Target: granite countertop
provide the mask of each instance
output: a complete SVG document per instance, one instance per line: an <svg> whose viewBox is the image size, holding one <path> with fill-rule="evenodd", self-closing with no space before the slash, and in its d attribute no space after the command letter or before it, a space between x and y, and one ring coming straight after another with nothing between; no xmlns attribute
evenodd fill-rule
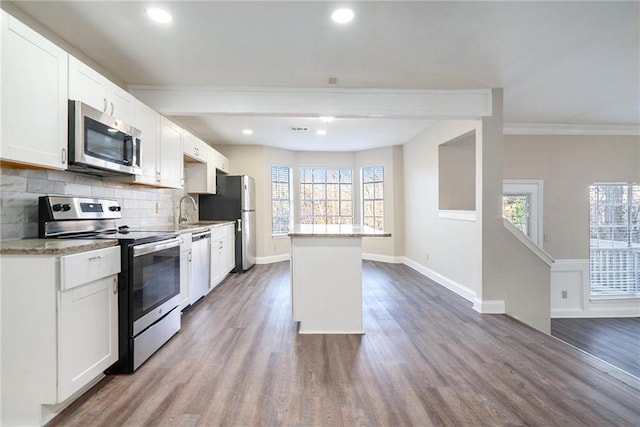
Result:
<svg viewBox="0 0 640 427"><path fill-rule="evenodd" d="M369 227L357 224L351 225L344 224L342 225L326 225L316 224L312 225L308 224L296 224L288 234L291 237L391 237L391 233L377 230Z"/></svg>
<svg viewBox="0 0 640 427"><path fill-rule="evenodd" d="M42 239L32 238L30 239L12 240L0 241L0 254L5 255L67 255L110 247L118 245L118 241L111 239Z"/></svg>
<svg viewBox="0 0 640 427"><path fill-rule="evenodd" d="M219 220L221 221L201 221L193 223L171 224L139 227L135 227L135 230L148 231L182 233L197 231L213 227L218 227L230 224L235 224L234 221Z"/></svg>

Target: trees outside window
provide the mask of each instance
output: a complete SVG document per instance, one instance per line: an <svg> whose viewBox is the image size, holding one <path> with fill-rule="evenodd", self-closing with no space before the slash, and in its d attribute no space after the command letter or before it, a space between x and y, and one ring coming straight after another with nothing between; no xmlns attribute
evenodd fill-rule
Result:
<svg viewBox="0 0 640 427"><path fill-rule="evenodd" d="M328 168L300 168L300 224L353 224L353 173L351 169Z"/></svg>

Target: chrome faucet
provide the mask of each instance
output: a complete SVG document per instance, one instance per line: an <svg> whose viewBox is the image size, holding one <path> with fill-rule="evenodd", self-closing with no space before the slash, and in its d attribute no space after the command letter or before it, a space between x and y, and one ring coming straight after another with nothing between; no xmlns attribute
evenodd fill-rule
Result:
<svg viewBox="0 0 640 427"><path fill-rule="evenodd" d="M198 208L197 204L194 198L187 194L180 199L179 208L179 224L183 223L188 221L188 216L185 214L183 214L182 207L183 203L182 203L185 199L190 200L195 210L199 209Z"/></svg>

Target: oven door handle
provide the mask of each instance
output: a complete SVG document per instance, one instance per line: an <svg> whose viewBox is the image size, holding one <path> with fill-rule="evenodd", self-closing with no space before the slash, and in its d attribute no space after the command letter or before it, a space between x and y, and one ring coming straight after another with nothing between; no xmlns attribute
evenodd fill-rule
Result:
<svg viewBox="0 0 640 427"><path fill-rule="evenodd" d="M133 247L133 257L136 257L152 253L179 246L183 243L183 238L177 237L169 240L165 240L158 242L149 243L136 246Z"/></svg>

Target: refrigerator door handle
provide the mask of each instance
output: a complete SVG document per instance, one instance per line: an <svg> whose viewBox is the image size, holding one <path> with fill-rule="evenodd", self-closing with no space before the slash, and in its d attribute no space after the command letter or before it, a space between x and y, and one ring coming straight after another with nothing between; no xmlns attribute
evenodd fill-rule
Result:
<svg viewBox="0 0 640 427"><path fill-rule="evenodd" d="M240 232L242 231L242 221L241 219L237 219L237 231Z"/></svg>

